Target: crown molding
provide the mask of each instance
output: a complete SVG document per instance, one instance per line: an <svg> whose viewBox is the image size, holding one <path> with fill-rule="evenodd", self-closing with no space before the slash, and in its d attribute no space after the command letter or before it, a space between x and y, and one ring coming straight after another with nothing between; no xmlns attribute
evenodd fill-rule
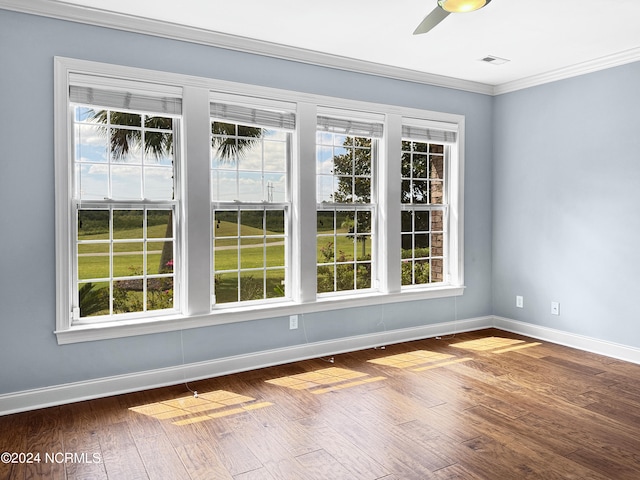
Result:
<svg viewBox="0 0 640 480"><path fill-rule="evenodd" d="M640 60L640 47L638 47L621 52L596 59L576 64L544 73L505 83L493 87L492 95L499 95L512 92L553 82L579 76L635 62Z"/></svg>
<svg viewBox="0 0 640 480"><path fill-rule="evenodd" d="M493 87L487 84L428 73L335 55L232 35L218 32L135 16L121 14L99 9L48 0L0 0L0 8L30 14L138 33L254 54L319 66L412 82L488 95L493 95Z"/></svg>
<svg viewBox="0 0 640 480"><path fill-rule="evenodd" d="M640 47L543 73L496 85L472 81L371 62L258 40L136 16L121 14L99 9L50 0L0 0L0 9L42 16L148 35L292 61L307 64L422 84L494 96L500 95L582 75L634 62L640 61Z"/></svg>

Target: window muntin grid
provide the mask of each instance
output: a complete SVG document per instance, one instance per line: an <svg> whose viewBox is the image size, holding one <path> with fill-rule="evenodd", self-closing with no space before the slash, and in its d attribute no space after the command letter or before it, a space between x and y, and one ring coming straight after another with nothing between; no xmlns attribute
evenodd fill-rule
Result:
<svg viewBox="0 0 640 480"><path fill-rule="evenodd" d="M317 184L317 203L371 203L372 194L372 138L351 136L331 132L319 131L316 135L316 162Z"/></svg>
<svg viewBox="0 0 640 480"><path fill-rule="evenodd" d="M404 140L402 144L402 157L401 176L402 180L401 199L402 204L418 204L441 205L445 202L444 190L445 186L445 149L444 145Z"/></svg>
<svg viewBox="0 0 640 480"><path fill-rule="evenodd" d="M415 208L408 210L402 210L401 215L402 235L401 239L402 271L402 286L435 283L441 283L446 280L445 269L445 252L446 232L444 228L445 210L439 209L424 210L424 209Z"/></svg>
<svg viewBox="0 0 640 480"><path fill-rule="evenodd" d="M175 267L175 238L172 208L144 207L122 209L114 206L102 207L97 205L78 209L76 219L76 290L79 319L89 320L107 316L174 309Z"/></svg>
<svg viewBox="0 0 640 480"><path fill-rule="evenodd" d="M287 253L287 208L265 206L261 208L246 209L242 207L219 209L214 210L214 239L213 243L214 257L214 296L216 304L222 304L271 299L280 299L288 296L287 287L288 270Z"/></svg>
<svg viewBox="0 0 640 480"><path fill-rule="evenodd" d="M227 122L212 121L211 183L211 196L213 202L257 202L280 203L287 202L287 169L290 145L290 135L287 131L257 127Z"/></svg>
<svg viewBox="0 0 640 480"><path fill-rule="evenodd" d="M351 209L338 208L327 210L321 210L317 212L317 250L318 254L317 273L317 290L319 294L324 293L368 289L372 287L373 262L372 249L372 233L373 209L365 206Z"/></svg>
<svg viewBox="0 0 640 480"><path fill-rule="evenodd" d="M174 199L174 117L136 113L78 105L74 107L74 120L73 124L75 179L74 198L81 201L102 200L142 200L165 201Z"/></svg>
<svg viewBox="0 0 640 480"><path fill-rule="evenodd" d="M288 286L289 270L289 222L290 212L288 189L288 173L290 161L292 135L290 131L268 128L212 119L211 126L211 188L213 228L212 242L213 250L213 305L225 305L243 302L276 301L291 298Z"/></svg>
<svg viewBox="0 0 640 480"><path fill-rule="evenodd" d="M401 201L402 205L401 218L401 273L403 286L439 283L447 282L446 266L447 222L446 162L444 145L415 141L403 140L402 145L401 176Z"/></svg>
<svg viewBox="0 0 640 480"><path fill-rule="evenodd" d="M369 137L347 135L319 130L316 134L316 168L318 209L317 214L317 294L372 289L375 276L374 246L375 216L376 209L373 200L373 179L376 139Z"/></svg>
<svg viewBox="0 0 640 480"><path fill-rule="evenodd" d="M73 244L73 319L77 322L101 322L114 318L176 310L178 295L176 277L175 191L175 165L174 140L178 119L169 116L117 110L85 105L72 105L73 158L74 172L72 199L74 214L72 225L75 240Z"/></svg>

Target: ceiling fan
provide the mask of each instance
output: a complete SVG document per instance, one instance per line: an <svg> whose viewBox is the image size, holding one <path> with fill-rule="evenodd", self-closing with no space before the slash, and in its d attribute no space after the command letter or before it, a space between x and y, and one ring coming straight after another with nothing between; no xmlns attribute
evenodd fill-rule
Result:
<svg viewBox="0 0 640 480"><path fill-rule="evenodd" d="M451 13L463 13L477 10L485 6L491 2L491 0L437 0L437 6L430 14L426 16L413 33L415 35L426 33L432 29L447 17Z"/></svg>

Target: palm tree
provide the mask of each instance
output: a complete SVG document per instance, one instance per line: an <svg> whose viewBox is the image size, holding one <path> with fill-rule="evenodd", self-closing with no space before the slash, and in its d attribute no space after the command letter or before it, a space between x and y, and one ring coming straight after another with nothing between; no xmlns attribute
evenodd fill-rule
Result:
<svg viewBox="0 0 640 480"><path fill-rule="evenodd" d="M117 128L119 126L141 127L141 114L115 111L100 110L93 113L93 120L97 123L102 125L101 131L105 136L109 135L108 123L116 127L111 129L111 133L109 141L114 160L122 160L133 150L142 146L141 132L138 130ZM258 127L252 127L220 122L212 122L212 147L217 148L217 156L221 161L233 162L237 158L241 158L246 150L256 143L262 136L262 129ZM146 155L158 159L171 154L173 147L173 135L169 133L155 132L147 132L144 141L144 151ZM145 116L145 127L172 131L173 119L169 117Z"/></svg>
<svg viewBox="0 0 640 480"><path fill-rule="evenodd" d="M217 149L217 156L221 161L232 163L237 159L242 158L246 150L251 148L261 137L263 132L261 128L218 122L212 122L212 147Z"/></svg>
<svg viewBox="0 0 640 480"><path fill-rule="evenodd" d="M133 150L141 147L142 136L140 130L120 128L117 126L136 127L141 127L142 115L131 113L114 111L101 110L93 113L93 120L97 123L102 125L101 131L104 136L110 135L109 142L114 160L122 160ZM158 159L172 152L173 144L173 135L168 132L146 132L144 146L145 155ZM145 116L145 127L166 130L172 130L172 118L152 116ZM112 127L111 132L107 126L110 122Z"/></svg>
<svg viewBox="0 0 640 480"><path fill-rule="evenodd" d="M104 110L93 111L93 120L101 126L100 132L105 136L109 136L110 148L114 161L123 160L129 153L142 147L146 156L158 160L172 154L173 150L173 136L170 132L173 128L173 119L169 117L144 115L144 124L146 128L167 130L167 132L146 132L143 146L141 130L125 128L117 128L118 126L133 127L140 127L142 123L142 115L134 113ZM233 163L242 158L245 152L261 138L263 130L261 128L214 121L212 127L211 146L216 149L217 158L223 162ZM170 243L165 242L160 259L159 271L163 271L172 259L172 248ZM173 237L172 217L170 215L166 231L166 238ZM108 125L112 126L111 130Z"/></svg>

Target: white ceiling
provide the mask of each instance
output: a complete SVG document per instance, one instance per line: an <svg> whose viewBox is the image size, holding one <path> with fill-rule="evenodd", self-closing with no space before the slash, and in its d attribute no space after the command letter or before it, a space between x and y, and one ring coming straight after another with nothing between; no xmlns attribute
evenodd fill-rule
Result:
<svg viewBox="0 0 640 480"><path fill-rule="evenodd" d="M580 71L582 65L597 64L619 64L640 59L640 0L494 0L485 8L472 13L452 14L427 34L415 36L411 33L420 22L436 5L436 0L324 0L315 2L300 0L131 0L46 0L50 3L71 4L166 22L190 27L338 56L336 60L355 59L377 64L496 86L550 76L566 69ZM492 65L479 60L488 55L509 59L508 64Z"/></svg>

